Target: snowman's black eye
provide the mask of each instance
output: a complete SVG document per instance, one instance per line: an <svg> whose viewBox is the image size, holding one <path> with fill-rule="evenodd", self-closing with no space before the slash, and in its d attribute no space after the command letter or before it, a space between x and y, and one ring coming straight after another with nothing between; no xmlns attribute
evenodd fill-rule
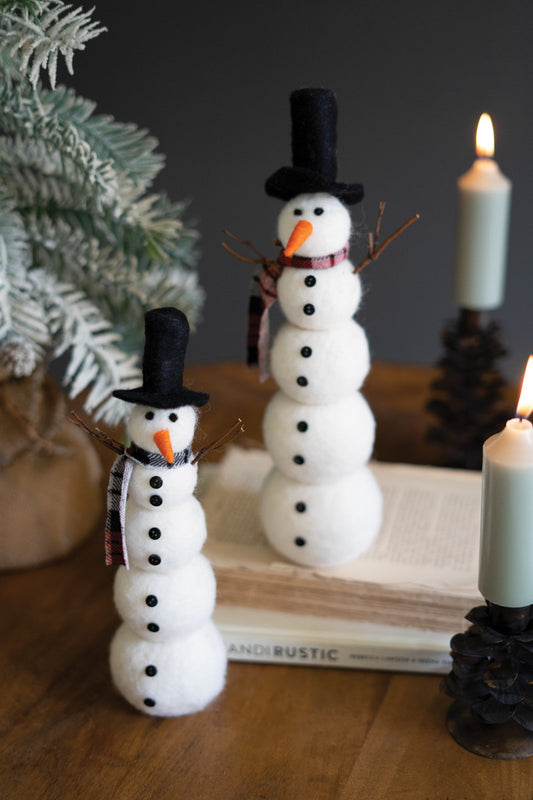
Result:
<svg viewBox="0 0 533 800"><path fill-rule="evenodd" d="M152 420L154 417L154 412L150 411L149 411L145 413L145 419L150 420Z"/></svg>
<svg viewBox="0 0 533 800"><path fill-rule="evenodd" d="M302 209L297 208L292 212L297 216L301 216L302 214Z"/></svg>
<svg viewBox="0 0 533 800"><path fill-rule="evenodd" d="M318 207L314 209L314 214L317 216L319 216L323 214L324 213L324 209L320 207Z"/></svg>
<svg viewBox="0 0 533 800"><path fill-rule="evenodd" d="M174 413L169 414L169 419L172 423L173 422L177 421L178 417L178 415L177 414L173 412Z"/></svg>

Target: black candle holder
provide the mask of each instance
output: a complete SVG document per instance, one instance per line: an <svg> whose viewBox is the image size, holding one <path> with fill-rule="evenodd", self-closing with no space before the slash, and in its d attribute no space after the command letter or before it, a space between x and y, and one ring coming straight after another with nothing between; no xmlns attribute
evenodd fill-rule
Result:
<svg viewBox="0 0 533 800"><path fill-rule="evenodd" d="M474 607L465 618L472 623L466 632L457 634L451 639L452 669L442 684L445 692L456 700L447 714L447 727L455 741L470 752L487 758L510 760L533 756L533 606L507 608L487 602L486 606Z"/></svg>
<svg viewBox="0 0 533 800"><path fill-rule="evenodd" d="M444 353L438 362L439 376L431 385L431 396L426 408L437 421L428 431L428 440L439 447L442 466L469 469L480 469L482 464L482 445L487 438L503 428L506 421L512 414L501 406L505 383L496 366L498 359L504 355L499 326L494 322L484 323L480 312L461 308L458 318L446 326L442 334Z"/></svg>

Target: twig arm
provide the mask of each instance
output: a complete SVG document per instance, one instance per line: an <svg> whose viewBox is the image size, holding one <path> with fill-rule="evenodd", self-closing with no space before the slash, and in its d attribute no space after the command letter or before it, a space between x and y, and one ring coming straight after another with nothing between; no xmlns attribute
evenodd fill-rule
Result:
<svg viewBox="0 0 533 800"><path fill-rule="evenodd" d="M68 420L82 429L90 436L114 452L120 455L124 453L125 449L124 445L106 434L106 433L97 427L93 429L84 422L75 412L71 411Z"/></svg>
<svg viewBox="0 0 533 800"><path fill-rule="evenodd" d="M226 430L222 435L205 447L201 448L190 464L195 464L200 460L206 457L210 453L221 448L226 446L244 431L244 426L241 418L238 418L235 423Z"/></svg>
<svg viewBox="0 0 533 800"><path fill-rule="evenodd" d="M374 238L374 246L376 245L379 239L381 224L385 209L386 205L385 201L380 201L378 208L378 216Z"/></svg>
<svg viewBox="0 0 533 800"><path fill-rule="evenodd" d="M251 263L256 264L263 263L261 259L254 259L246 257L238 253L234 249L230 248L228 244L222 241L222 246L225 250L238 259L247 263Z"/></svg>
<svg viewBox="0 0 533 800"><path fill-rule="evenodd" d="M398 236L419 218L420 214L415 214L390 235L377 247L375 245L375 239L371 241L368 253L358 266L354 269L354 273L357 274L370 263L376 260L387 246ZM377 239L382 212L380 203L380 216L378 220L378 226L376 230L376 237Z"/></svg>
<svg viewBox="0 0 533 800"><path fill-rule="evenodd" d="M260 253L251 241L242 239L231 233L228 229L223 229L223 233L232 239L251 249L259 258L249 258L238 253L222 241L222 247L233 256L246 263L261 264L266 271L276 280L281 273L282 269L276 260L268 258Z"/></svg>
<svg viewBox="0 0 533 800"><path fill-rule="evenodd" d="M269 261L253 244L250 240L244 240L232 233L227 229L223 229L222 232L235 241L252 250L258 257L257 259L253 259L242 256L232 249L225 243L221 245L229 252L240 260L250 263L261 263L265 264Z"/></svg>

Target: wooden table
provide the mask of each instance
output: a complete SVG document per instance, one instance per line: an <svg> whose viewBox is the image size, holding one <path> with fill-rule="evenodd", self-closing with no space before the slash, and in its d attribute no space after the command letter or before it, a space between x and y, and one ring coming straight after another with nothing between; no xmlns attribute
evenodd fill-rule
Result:
<svg viewBox="0 0 533 800"><path fill-rule="evenodd" d="M108 644L119 621L112 606L113 570L103 566L103 536L100 528L77 552L61 562L24 572L3 575L0 580L1 629L0 670L3 683L0 722L0 796L5 800L106 800L112 798L139 800L378 800L492 800L530 800L533 796L533 761L491 762L463 751L447 734L444 719L450 702L439 690L440 677L414 674L230 663L225 692L204 712L186 718L158 719L138 714L112 688L107 661ZM424 411L431 370L375 364L364 390L378 418L377 456L408 461L432 460L424 442ZM248 442L260 441L260 421L265 402L274 389L273 383L260 386L255 375L237 364L191 367L185 377L197 389L211 392L211 407L200 420L209 442L238 414L246 419ZM391 397L396 407L393 417L390 413Z"/></svg>

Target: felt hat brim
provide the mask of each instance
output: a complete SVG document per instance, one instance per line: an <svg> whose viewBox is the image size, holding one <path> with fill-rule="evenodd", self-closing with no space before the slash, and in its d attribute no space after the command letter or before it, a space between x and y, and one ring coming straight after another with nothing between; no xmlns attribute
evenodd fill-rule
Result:
<svg viewBox="0 0 533 800"><path fill-rule="evenodd" d="M168 394L148 391L143 387L139 387L127 390L117 390L113 392L113 396L124 401L136 404L148 406L161 409L178 408L184 406L188 406L203 407L209 400L209 394L195 391L182 387L177 391Z"/></svg>
<svg viewBox="0 0 533 800"><path fill-rule="evenodd" d="M360 184L347 184L328 180L322 175L313 170L301 167L281 167L265 182L265 192L270 196L287 201L300 194L323 192L336 197L347 205L352 205L361 201L364 196L364 187Z"/></svg>

